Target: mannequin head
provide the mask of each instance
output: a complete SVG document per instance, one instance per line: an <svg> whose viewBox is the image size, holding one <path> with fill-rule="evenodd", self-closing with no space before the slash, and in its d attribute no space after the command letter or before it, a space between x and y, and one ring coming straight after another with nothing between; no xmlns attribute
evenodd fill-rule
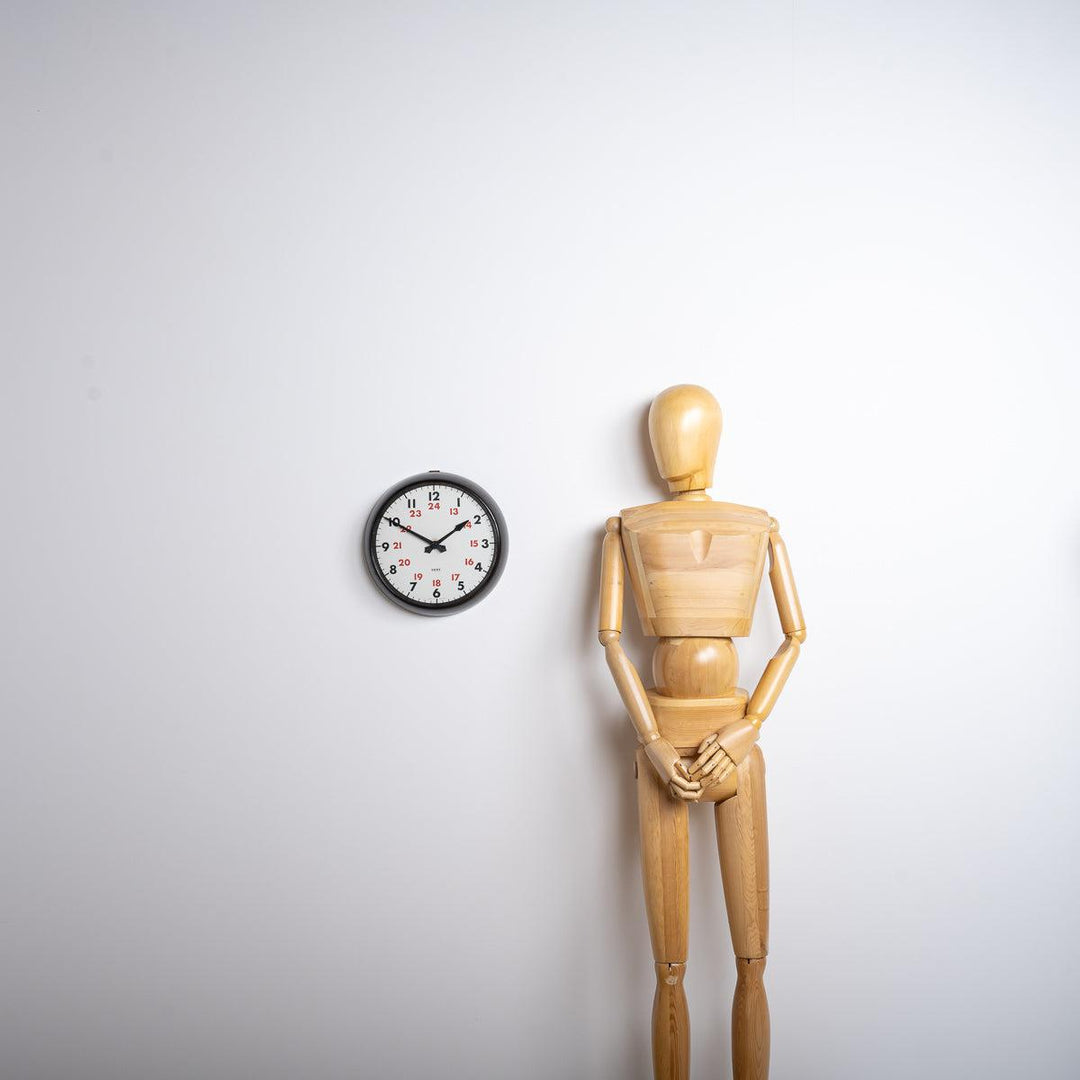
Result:
<svg viewBox="0 0 1080 1080"><path fill-rule="evenodd" d="M703 492L712 485L713 470L722 426L722 413L716 400L709 391L700 386L684 384L667 388L655 398L650 408L648 422L650 438L658 470L672 493Z"/></svg>

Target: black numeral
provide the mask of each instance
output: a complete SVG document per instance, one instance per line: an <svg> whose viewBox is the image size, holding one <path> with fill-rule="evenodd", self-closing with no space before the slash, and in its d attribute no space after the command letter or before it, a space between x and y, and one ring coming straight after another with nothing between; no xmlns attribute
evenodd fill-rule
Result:
<svg viewBox="0 0 1080 1080"><path fill-rule="evenodd" d="M485 539L481 542L481 547L486 549L490 547L490 544L489 540Z"/></svg>
<svg viewBox="0 0 1080 1080"><path fill-rule="evenodd" d="M440 500L441 496L439 490L431 490L428 494L429 500L435 502Z"/></svg>
<svg viewBox="0 0 1080 1080"><path fill-rule="evenodd" d="M416 498L407 498L407 508L416 508Z"/></svg>
<svg viewBox="0 0 1080 1080"><path fill-rule="evenodd" d="M465 592L465 585L463 581L459 581L458 586L458 592Z"/></svg>
<svg viewBox="0 0 1080 1080"><path fill-rule="evenodd" d="M418 583L417 581L414 581L410 583L410 590L409 588L410 593L414 591Z"/></svg>
<svg viewBox="0 0 1080 1080"><path fill-rule="evenodd" d="M393 564L389 568L389 574L397 574L397 566Z"/></svg>
<svg viewBox="0 0 1080 1080"><path fill-rule="evenodd" d="M481 514L480 516L479 514L474 516L473 520L475 525L476 523L478 526L481 522Z"/></svg>
<svg viewBox="0 0 1080 1080"><path fill-rule="evenodd" d="M436 597L436 599L441 597L441 593L439 589L435 589L432 594L435 599Z"/></svg>
<svg viewBox="0 0 1080 1080"><path fill-rule="evenodd" d="M479 572L484 572L484 569L481 563L476 563L474 568Z"/></svg>
<svg viewBox="0 0 1080 1080"><path fill-rule="evenodd" d="M385 542L381 543L381 548L384 552L389 550L389 543Z"/></svg>

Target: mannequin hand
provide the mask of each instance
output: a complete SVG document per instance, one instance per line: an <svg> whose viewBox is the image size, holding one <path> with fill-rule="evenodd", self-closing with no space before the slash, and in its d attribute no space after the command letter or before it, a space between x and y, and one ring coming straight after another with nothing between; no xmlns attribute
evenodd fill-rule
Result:
<svg viewBox="0 0 1080 1080"><path fill-rule="evenodd" d="M758 738L759 729L748 720L739 720L720 729L704 739L698 748L699 754L688 772L693 779L705 782L709 785L720 783L730 775L745 758Z"/></svg>
<svg viewBox="0 0 1080 1080"><path fill-rule="evenodd" d="M678 754L669 742L661 738L653 741L645 746L645 752L657 774L667 783L670 794L674 797L686 801L697 801L701 794L701 784L690 777Z"/></svg>

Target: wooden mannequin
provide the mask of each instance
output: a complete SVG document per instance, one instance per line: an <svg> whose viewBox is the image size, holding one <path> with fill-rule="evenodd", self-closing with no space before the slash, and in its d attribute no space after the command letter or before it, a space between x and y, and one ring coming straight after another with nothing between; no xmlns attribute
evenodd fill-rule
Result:
<svg viewBox="0 0 1080 1080"><path fill-rule="evenodd" d="M689 1023L683 983L688 947L688 803L713 802L721 870L738 973L732 1013L732 1055L735 1080L766 1080L769 1068L769 1012L763 981L768 934L768 864L763 756L757 742L761 725L771 712L807 635L786 551L775 520L760 509L713 501L708 495L723 420L714 396L699 386L679 385L663 391L650 406L649 432L657 465L673 496L672 500L628 509L607 521L603 549L599 633L613 677L642 745L636 763L643 878L657 980L652 1023L653 1066L656 1080L689 1080ZM770 563L769 575L785 637L751 695L736 687L739 660L731 638L749 635L767 550ZM654 689L647 690L620 643L624 585L624 557L645 635L659 638L653 657Z"/></svg>

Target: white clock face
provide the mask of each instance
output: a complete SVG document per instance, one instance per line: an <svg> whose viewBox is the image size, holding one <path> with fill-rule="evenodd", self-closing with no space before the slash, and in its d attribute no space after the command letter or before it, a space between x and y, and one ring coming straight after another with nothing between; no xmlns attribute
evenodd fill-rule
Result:
<svg viewBox="0 0 1080 1080"><path fill-rule="evenodd" d="M486 506L467 490L436 475L402 491L380 508L371 536L374 568L384 582L411 604L432 608L463 601L481 589L500 558L500 534Z"/></svg>

